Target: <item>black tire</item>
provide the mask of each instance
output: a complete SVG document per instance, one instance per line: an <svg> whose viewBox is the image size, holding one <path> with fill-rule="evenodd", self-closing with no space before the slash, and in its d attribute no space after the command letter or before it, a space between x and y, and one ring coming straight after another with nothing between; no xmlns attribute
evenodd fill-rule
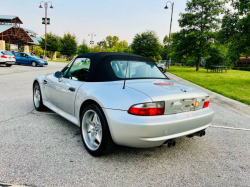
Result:
<svg viewBox="0 0 250 187"><path fill-rule="evenodd" d="M6 64L7 67L11 67L13 65L11 64Z"/></svg>
<svg viewBox="0 0 250 187"><path fill-rule="evenodd" d="M45 110L46 107L43 105L42 98L41 90L39 85L38 82L36 82L33 87L33 102L34 106L37 111L41 111ZM35 102L35 92L36 88L38 88L40 92L40 100L39 105L36 105Z"/></svg>
<svg viewBox="0 0 250 187"><path fill-rule="evenodd" d="M160 71L164 73L163 68L160 67L160 69L159 67Z"/></svg>
<svg viewBox="0 0 250 187"><path fill-rule="evenodd" d="M97 157L105 155L111 153L115 150L115 144L112 139L108 125L105 117L102 110L96 105L95 104L91 104L84 108L81 114L81 116L80 120L81 124L80 127L82 140L85 147L88 152L93 156ZM87 111L89 111L91 110L95 112L96 112L100 120L102 128L102 138L101 142L99 146L96 150L91 150L86 144L83 133L83 123L82 123L84 115Z"/></svg>
<svg viewBox="0 0 250 187"><path fill-rule="evenodd" d="M31 64L34 68L35 67L37 66L37 63L34 61L32 61Z"/></svg>

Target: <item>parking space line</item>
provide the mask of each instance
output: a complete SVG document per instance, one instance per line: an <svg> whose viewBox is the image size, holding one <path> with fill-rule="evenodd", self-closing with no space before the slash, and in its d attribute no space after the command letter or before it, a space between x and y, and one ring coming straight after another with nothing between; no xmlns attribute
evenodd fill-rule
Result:
<svg viewBox="0 0 250 187"><path fill-rule="evenodd" d="M240 128L231 127L225 126L220 126L210 125L210 127L220 128L229 129L237 130L250 131L250 129Z"/></svg>

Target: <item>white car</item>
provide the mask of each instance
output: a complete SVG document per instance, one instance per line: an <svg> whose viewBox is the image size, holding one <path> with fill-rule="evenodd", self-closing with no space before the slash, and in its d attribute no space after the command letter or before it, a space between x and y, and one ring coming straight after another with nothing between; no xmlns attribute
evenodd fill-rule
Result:
<svg viewBox="0 0 250 187"><path fill-rule="evenodd" d="M113 53L103 52L79 55L61 70L53 73L38 77L34 80L33 87L33 101L36 110L41 110L46 106L66 119L79 126L81 130L82 139L85 147L89 153L95 156L100 156L113 150L115 144L132 147L143 148L159 146L165 143L169 146L175 146L174 138L185 136L191 137L195 135L201 136L205 136L205 130L211 124L214 114L213 110L209 108L209 98L208 94L196 88L170 80L166 75L159 70L155 62L151 59L136 55L120 53Z"/></svg>
<svg viewBox="0 0 250 187"><path fill-rule="evenodd" d="M0 50L0 64L3 64L7 66L8 67L10 67L16 63L16 61L15 56L11 53L7 51L3 50Z"/></svg>

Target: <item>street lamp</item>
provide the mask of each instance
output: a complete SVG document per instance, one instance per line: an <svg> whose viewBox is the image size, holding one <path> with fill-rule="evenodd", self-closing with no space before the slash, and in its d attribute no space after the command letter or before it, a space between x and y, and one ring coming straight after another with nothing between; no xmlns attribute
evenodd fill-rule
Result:
<svg viewBox="0 0 250 187"><path fill-rule="evenodd" d="M95 33L89 33L88 36L91 36L91 39L90 44L92 49L92 44L94 44L93 37L93 36L97 36L96 35Z"/></svg>
<svg viewBox="0 0 250 187"><path fill-rule="evenodd" d="M50 1L48 2L41 1L40 4L39 8L43 8L41 4L43 3L44 4L45 12L45 46L44 59L46 57L47 45L47 12L48 4L50 3L51 4L50 8L52 9L55 7L53 7L51 2Z"/></svg>
<svg viewBox="0 0 250 187"><path fill-rule="evenodd" d="M171 33L172 21L173 15L174 1L172 4L169 0L164 8L167 9L168 9L168 8L167 4L170 3L172 8L171 18L170 27L169 35L168 48L166 59L166 65L167 67L167 62L169 53L169 49L170 41ZM169 65L170 67L170 64Z"/></svg>

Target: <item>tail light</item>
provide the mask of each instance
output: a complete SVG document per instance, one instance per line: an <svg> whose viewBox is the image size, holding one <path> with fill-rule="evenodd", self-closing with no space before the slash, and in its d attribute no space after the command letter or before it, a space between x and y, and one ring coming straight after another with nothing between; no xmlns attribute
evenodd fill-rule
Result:
<svg viewBox="0 0 250 187"><path fill-rule="evenodd" d="M143 116L147 116L162 115L164 114L165 106L164 102L161 101L161 102L146 103L142 104L135 105L129 108L128 113L135 115Z"/></svg>
<svg viewBox="0 0 250 187"><path fill-rule="evenodd" d="M12 58L15 59L15 57Z"/></svg>
<svg viewBox="0 0 250 187"><path fill-rule="evenodd" d="M209 97L207 97L206 96L205 101L203 105L203 108L205 108L209 106Z"/></svg>
<svg viewBox="0 0 250 187"><path fill-rule="evenodd" d="M1 58L8 58L4 55L1 55Z"/></svg>

